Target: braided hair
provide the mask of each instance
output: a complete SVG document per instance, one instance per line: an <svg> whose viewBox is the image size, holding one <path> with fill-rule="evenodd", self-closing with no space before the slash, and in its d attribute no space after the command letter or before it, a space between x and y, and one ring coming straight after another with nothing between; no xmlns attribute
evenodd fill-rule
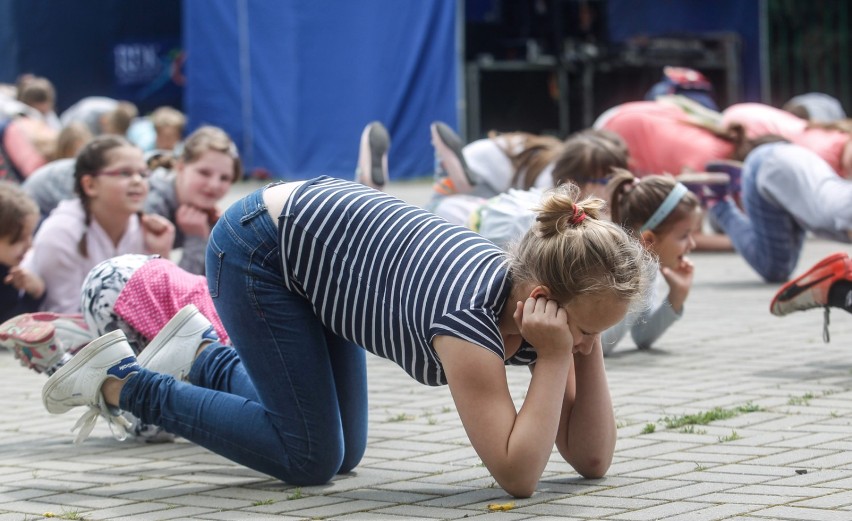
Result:
<svg viewBox="0 0 852 521"><path fill-rule="evenodd" d="M74 190L80 199L85 215L85 224L86 230L90 227L92 218L91 211L91 201L82 185L83 176L95 174L107 165L107 153L117 148L134 146L128 140L118 135L105 134L96 137L89 141L78 153L75 164L74 177ZM87 242L87 231L85 230L78 244L78 250L83 257L88 257Z"/></svg>

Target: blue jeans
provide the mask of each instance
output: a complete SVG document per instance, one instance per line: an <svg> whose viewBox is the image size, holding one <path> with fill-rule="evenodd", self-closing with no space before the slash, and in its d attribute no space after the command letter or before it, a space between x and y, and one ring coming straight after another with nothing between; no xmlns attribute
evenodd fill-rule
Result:
<svg viewBox="0 0 852 521"><path fill-rule="evenodd" d="M238 463L298 486L327 483L336 473L348 472L358 464L366 448L368 412L365 350L329 332L318 319L309 301L285 288L282 272L278 231L264 204L260 189L231 206L215 225L209 240L206 262L208 284L215 306L235 348L213 343L195 361L189 376L190 385L144 369L129 379L122 392L119 406L147 422L153 423Z"/></svg>
<svg viewBox="0 0 852 521"><path fill-rule="evenodd" d="M767 156L772 153L777 144L767 144L757 148L747 156L743 166L742 177L742 199L745 213L729 200L722 200L710 210L732 242L734 247L754 270L768 282L782 282L788 280L797 265L805 237L805 232L792 217L789 211L763 198L757 188L757 181L762 163Z"/></svg>

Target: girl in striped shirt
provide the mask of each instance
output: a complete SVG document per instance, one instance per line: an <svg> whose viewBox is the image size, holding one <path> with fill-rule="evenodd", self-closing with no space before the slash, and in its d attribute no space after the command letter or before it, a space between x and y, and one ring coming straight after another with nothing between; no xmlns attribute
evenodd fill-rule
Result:
<svg viewBox="0 0 852 521"><path fill-rule="evenodd" d="M136 359L120 330L93 341L49 379L42 393L48 412L59 413L88 404L90 424L100 415L117 424L120 408L241 464L296 485L318 485L357 466L366 448L368 411L365 351L388 358L422 384L448 386L474 450L502 488L512 495L525 498L534 492L555 444L563 458L585 477L602 477L611 463L616 439L616 426L604 368L600 333L617 323L641 296L657 265L639 243L618 226L598 218L604 202L595 198L576 203L577 187L562 185L542 201L537 224L507 253L471 231L363 185L322 177L310 181L271 185L248 196L228 209L211 232L206 263L210 293L234 348L218 343L208 321L190 306L181 310ZM532 374L523 407L516 411L507 380L506 364L529 364Z"/></svg>

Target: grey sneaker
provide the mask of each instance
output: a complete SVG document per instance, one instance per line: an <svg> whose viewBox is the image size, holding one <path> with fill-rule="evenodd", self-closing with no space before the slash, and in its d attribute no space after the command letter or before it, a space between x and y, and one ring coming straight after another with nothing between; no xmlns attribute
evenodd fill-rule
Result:
<svg viewBox="0 0 852 521"><path fill-rule="evenodd" d="M462 152L463 144L461 139L449 126L442 122L435 122L430 125L431 138L439 166L436 172L436 191L444 195L448 195L456 193L469 193L476 182L467 165Z"/></svg>
<svg viewBox="0 0 852 521"><path fill-rule="evenodd" d="M122 379L140 370L132 349L127 342L123 332L116 330L92 341L52 375L45 384L42 390L42 397L45 408L52 414L63 414L75 407L86 406L90 409L77 422L71 430L80 429L74 442L79 445L91 432L99 415L106 419L115 439L125 440L130 423L122 416L119 408L106 404L100 389L107 378Z"/></svg>
<svg viewBox="0 0 852 521"><path fill-rule="evenodd" d="M387 154L390 147L390 135L382 123L375 121L368 124L364 129L360 140L358 164L356 171L356 181L360 183L378 190L382 189L389 179Z"/></svg>
<svg viewBox="0 0 852 521"><path fill-rule="evenodd" d="M145 348L139 355L138 360L140 366L156 372L170 375L178 380L187 381L197 350L203 343L208 342L218 341L219 337L211 323L193 304L189 304L180 310L163 328Z"/></svg>

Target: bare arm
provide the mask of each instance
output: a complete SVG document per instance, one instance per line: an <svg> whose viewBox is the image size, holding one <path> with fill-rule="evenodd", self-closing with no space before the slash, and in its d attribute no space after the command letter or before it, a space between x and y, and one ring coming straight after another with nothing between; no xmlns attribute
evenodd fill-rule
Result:
<svg viewBox="0 0 852 521"><path fill-rule="evenodd" d="M473 447L499 485L510 494L519 497L528 497L533 494L551 454L557 431L565 381L570 367L570 355L548 362L539 361L520 411L516 411L508 386L503 360L483 348L452 337L443 336L435 338L434 345L441 358L455 404L465 429Z"/></svg>
<svg viewBox="0 0 852 521"><path fill-rule="evenodd" d="M464 427L475 450L500 486L510 494L519 497L527 497L533 494L551 454L559 426L565 387L573 360L571 353L573 342L568 326L566 313L553 301L528 299L521 314L521 302L516 313L523 316L526 329L524 336L536 347L538 356L536 369L531 379L525 400L520 410L516 411L508 386L503 360L485 349L454 337L440 336L434 340L434 346L441 359L451 392Z"/></svg>
<svg viewBox="0 0 852 521"><path fill-rule="evenodd" d="M603 476L609 468L614 454L617 432L612 403L605 372L604 360L599 338L589 355L573 354L574 362L567 381L556 443L558 449L563 458L582 475L587 478L598 478Z"/></svg>

